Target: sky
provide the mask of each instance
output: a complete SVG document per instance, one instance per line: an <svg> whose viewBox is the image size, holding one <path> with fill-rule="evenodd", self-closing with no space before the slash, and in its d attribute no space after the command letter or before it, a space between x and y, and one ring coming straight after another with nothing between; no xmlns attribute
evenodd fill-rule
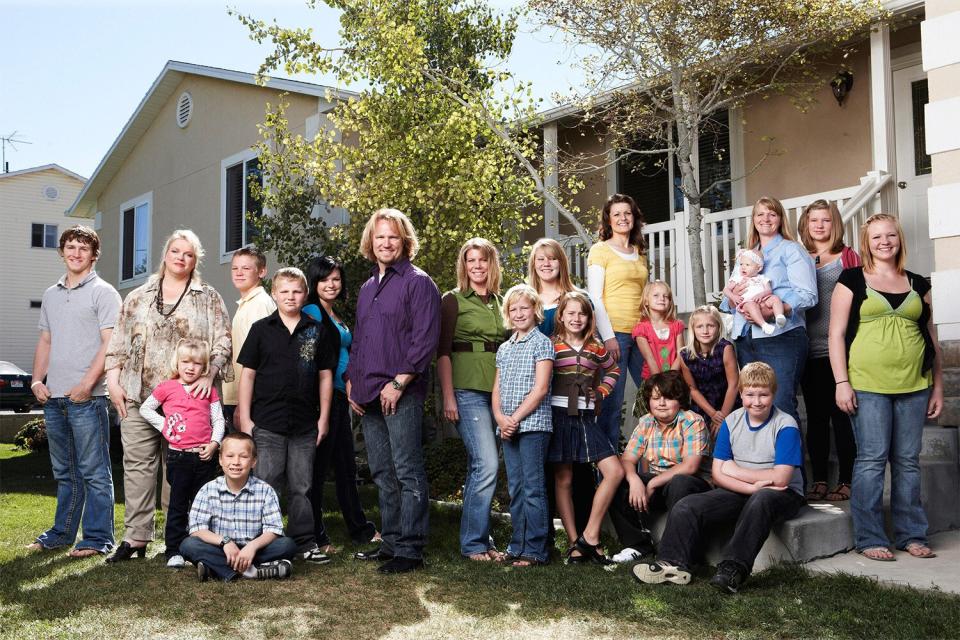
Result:
<svg viewBox="0 0 960 640"><path fill-rule="evenodd" d="M244 26L226 13L228 5L242 13L288 26L312 26L317 40L326 43L337 42L337 14L322 3L314 10L298 0L251 1L247 0L85 0L0 0L0 136L15 135L25 142L6 149L5 157L11 171L54 163L89 178L169 59L254 73L271 48L250 41ZM570 63L576 53L555 35L527 24L521 26L508 67L520 80L533 81L535 95L544 100L543 109L555 104L551 96L579 83L580 76ZM332 80L321 76L301 76L294 78L324 84ZM490 0L498 9L515 5L520 0Z"/></svg>

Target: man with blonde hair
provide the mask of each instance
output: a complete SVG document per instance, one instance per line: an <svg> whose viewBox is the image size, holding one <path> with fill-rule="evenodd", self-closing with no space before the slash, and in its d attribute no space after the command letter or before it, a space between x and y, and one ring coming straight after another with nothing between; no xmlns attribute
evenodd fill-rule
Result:
<svg viewBox="0 0 960 640"><path fill-rule="evenodd" d="M347 393L351 406L361 415L371 474L378 488L382 525L382 543L377 549L356 554L357 559L381 561L380 573L399 573L411 571L423 566L422 552L427 540L429 504L428 489L421 438L423 406L428 387L427 373L439 340L440 291L427 274L411 264L419 246L415 231L408 217L396 209L380 209L371 216L364 230L360 247L361 254L375 264L370 277L362 286L358 297L356 326L347 373Z"/></svg>

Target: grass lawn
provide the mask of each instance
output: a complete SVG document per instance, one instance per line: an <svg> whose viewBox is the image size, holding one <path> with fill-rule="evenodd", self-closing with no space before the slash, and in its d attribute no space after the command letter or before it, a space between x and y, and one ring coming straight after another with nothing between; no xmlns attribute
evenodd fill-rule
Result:
<svg viewBox="0 0 960 640"><path fill-rule="evenodd" d="M401 576L380 576L371 565L352 560L349 545L327 566L316 567L295 563L293 579L280 582L198 583L192 570L172 571L164 567L161 544L151 545L152 558L111 567L98 558L75 561L62 552L28 553L22 547L52 522L55 491L46 454L25 454L0 444L0 638L417 638L525 639L530 638L925 638L957 637L960 632L960 598L934 592L882 587L867 579L842 576L810 576L797 567L779 567L754 576L740 596L724 597L705 584L709 572L701 572L689 587L637 585L624 566L612 574L593 567L553 565L522 570L462 560L457 552L458 513L445 510L433 510L427 570ZM340 517L330 514L329 523L333 540L347 540ZM122 532L122 499L118 496L116 531ZM508 528L498 524L495 539L506 540ZM375 503L373 492L364 495L368 504Z"/></svg>

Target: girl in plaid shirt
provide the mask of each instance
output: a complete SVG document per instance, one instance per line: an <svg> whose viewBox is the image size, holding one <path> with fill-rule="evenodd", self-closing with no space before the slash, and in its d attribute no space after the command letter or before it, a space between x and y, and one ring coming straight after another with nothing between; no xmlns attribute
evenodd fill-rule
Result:
<svg viewBox="0 0 960 640"><path fill-rule="evenodd" d="M614 359L594 334L595 323L593 308L587 296L577 291L562 295L557 311L557 321L553 341L555 353L551 399L553 431L547 460L554 464L557 509L571 545L567 552L567 563L592 562L603 565L612 563L597 550L602 521L623 477L615 445L596 423L595 411L599 409L600 400L609 395L619 376L619 369ZM602 474L602 480L595 492L588 522L581 535L577 532L572 497L572 467L573 463L596 463Z"/></svg>

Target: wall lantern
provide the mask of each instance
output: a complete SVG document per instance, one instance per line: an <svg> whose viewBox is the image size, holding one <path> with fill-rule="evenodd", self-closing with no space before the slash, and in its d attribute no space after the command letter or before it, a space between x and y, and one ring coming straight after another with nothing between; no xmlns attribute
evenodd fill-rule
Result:
<svg viewBox="0 0 960 640"><path fill-rule="evenodd" d="M838 72L830 82L832 92L838 103L841 106L852 88L853 84L853 74L846 70Z"/></svg>

